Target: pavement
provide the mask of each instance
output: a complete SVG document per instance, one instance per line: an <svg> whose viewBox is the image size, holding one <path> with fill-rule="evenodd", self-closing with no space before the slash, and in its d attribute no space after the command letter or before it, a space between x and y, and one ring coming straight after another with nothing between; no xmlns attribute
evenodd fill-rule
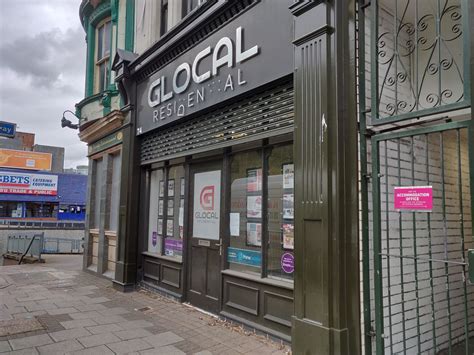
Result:
<svg viewBox="0 0 474 355"><path fill-rule="evenodd" d="M0 266L0 353L21 354L192 354L200 355L221 354L291 354L287 345L243 328L239 325L218 318L154 293L142 290L126 293L113 290L111 281L80 270L83 256L56 256L48 255L45 264Z"/></svg>

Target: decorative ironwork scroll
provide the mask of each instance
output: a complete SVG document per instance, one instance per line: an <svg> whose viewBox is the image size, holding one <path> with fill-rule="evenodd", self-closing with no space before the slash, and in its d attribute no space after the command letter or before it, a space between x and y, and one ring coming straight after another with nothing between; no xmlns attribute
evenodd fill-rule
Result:
<svg viewBox="0 0 474 355"><path fill-rule="evenodd" d="M465 0L378 0L372 11L372 50L371 54L372 88L372 124L379 124L428 115L469 106L468 88L469 82L469 35L466 30L467 26L467 6Z"/></svg>

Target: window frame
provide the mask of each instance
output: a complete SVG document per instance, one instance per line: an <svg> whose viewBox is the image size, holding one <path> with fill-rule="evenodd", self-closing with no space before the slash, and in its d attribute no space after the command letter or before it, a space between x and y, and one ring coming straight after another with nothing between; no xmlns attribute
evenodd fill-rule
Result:
<svg viewBox="0 0 474 355"><path fill-rule="evenodd" d="M158 181L158 209L156 214L157 220L162 220L161 235L157 232L160 245L159 252L153 252L148 250L148 240L150 233L150 198L147 202L147 216L146 241L144 244L146 246L143 251L157 256L158 257L172 258L174 261L182 263L184 261L185 249L185 240L187 237L185 219L188 207L188 204L186 192L186 163L179 163L171 165L167 164L159 167L147 169L148 179L150 183L147 189L147 194L151 197L151 174L155 171L162 171L162 179ZM175 203L177 197L179 202L182 198L184 201L183 226L182 248L181 255L175 256L165 255L165 239L168 238L167 229L167 225L169 217L168 211L169 205L169 201L171 197L168 193L168 186L170 179L170 171L174 168L179 168L180 166L183 170L183 175L178 179L174 179L174 193L172 197L173 201L173 213L172 217L173 221L173 240L178 238L174 236L175 232L174 220L177 215L179 219L179 211L180 205ZM161 216L159 213L159 201L163 200L163 210ZM181 179L185 179L184 187L184 191L181 191ZM160 182L163 181L163 194L161 195ZM159 224L157 221L157 227Z"/></svg>
<svg viewBox="0 0 474 355"><path fill-rule="evenodd" d="M262 259L260 270L251 274L259 275L262 280L264 279L291 284L294 284L294 271L291 278L286 278L270 275L268 271L269 257L269 243L270 239L269 226L268 209L269 203L268 199L269 161L272 152L276 147L292 146L294 150L294 142L290 140L285 140L272 142L265 138L260 145L249 147L245 149L241 149L237 146L233 147L233 151L229 153L228 179L227 184L228 195L227 197L231 202L231 187L232 181L231 177L232 161L232 156L253 151L259 152L261 157L262 181L262 188L261 192L262 200L262 216L261 220L262 226L262 233L260 250ZM232 238L230 234L230 228L226 228L225 237L227 239L226 246L224 253L224 267L223 271L227 270L248 273L245 271L239 271L230 269L229 262L227 258L227 248L231 247L230 242ZM283 253L291 251L294 256L294 251L283 249ZM230 205L228 210L223 213L231 213ZM293 162L285 162L285 164L294 163L294 153L293 155ZM246 171L253 169L249 167ZM293 218L293 227L295 222ZM282 223L286 220L282 219Z"/></svg>
<svg viewBox="0 0 474 355"><path fill-rule="evenodd" d="M110 76L110 66L111 48L106 49L103 57L99 51L99 42L101 42L101 49L105 48L104 45L108 42L104 39L106 38L106 33L105 29L108 23L109 41L109 48L112 44L112 25L111 16L107 16L95 25L94 30L95 41L94 56L94 93L97 94L106 91L109 84ZM105 82L101 83L101 68L100 68L102 64L105 64L104 71L104 81ZM100 39L100 29L104 29L102 36ZM103 87L100 85L103 84Z"/></svg>

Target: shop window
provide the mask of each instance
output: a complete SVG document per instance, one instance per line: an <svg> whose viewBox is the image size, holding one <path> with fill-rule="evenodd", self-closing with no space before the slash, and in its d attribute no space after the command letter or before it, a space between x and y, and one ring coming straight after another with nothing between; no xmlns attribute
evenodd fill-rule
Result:
<svg viewBox="0 0 474 355"><path fill-rule="evenodd" d="M22 203L12 202L0 202L0 218L21 218L23 215L23 205Z"/></svg>
<svg viewBox="0 0 474 355"><path fill-rule="evenodd" d="M184 173L184 166L174 166L169 169L167 183L166 225L164 224L166 230L164 242L164 255L174 257L181 259L182 257L184 230L184 190L185 186Z"/></svg>
<svg viewBox="0 0 474 355"><path fill-rule="evenodd" d="M91 228L95 229L99 229L100 223L100 206L102 189L103 177L103 159L94 160L93 169L94 169L93 174L94 172L93 179L93 190L94 188L93 196L93 200L91 204L93 208L93 212L92 219Z"/></svg>
<svg viewBox="0 0 474 355"><path fill-rule="evenodd" d="M27 202L25 206L26 208L26 218L56 218L58 211L58 205L53 203L31 202Z"/></svg>
<svg viewBox="0 0 474 355"><path fill-rule="evenodd" d="M292 145L276 147L272 149L268 159L268 204L268 250L267 273L268 277L275 277L289 279L293 279L294 259L294 171Z"/></svg>
<svg viewBox="0 0 474 355"><path fill-rule="evenodd" d="M284 145L265 150L265 154L260 151L255 151L236 154L232 157L231 170L231 199L230 222L230 238L227 259L229 263L229 269L244 272L257 273L263 277L267 277L289 280L293 280L294 262L294 172L292 145ZM267 172L262 169L264 159L266 159ZM262 218L265 210L268 218ZM263 245L267 250L261 250ZM267 265L264 270L261 265Z"/></svg>
<svg viewBox="0 0 474 355"><path fill-rule="evenodd" d="M110 17L100 23L96 28L96 43L97 43L95 59L95 81L96 93L101 92L107 89L109 78L108 79L110 57L111 37L111 24Z"/></svg>
<svg viewBox="0 0 474 355"><path fill-rule="evenodd" d="M184 197L185 182L184 177L184 166L174 166L163 170L156 170L151 172L150 177L150 197L149 220L148 245L148 251L175 258L181 261L183 250L184 226L184 208L185 204Z"/></svg>
<svg viewBox="0 0 474 355"><path fill-rule="evenodd" d="M230 238L229 247L227 253L230 269L239 271L260 273L262 262L262 205L262 155L261 150L236 154L232 157L231 170L231 199L230 222Z"/></svg>
<svg viewBox="0 0 474 355"><path fill-rule="evenodd" d="M147 248L148 252L161 254L161 247L163 235L164 202L164 187L163 170L155 170L150 173L149 207L148 230L148 239Z"/></svg>
<svg viewBox="0 0 474 355"><path fill-rule="evenodd" d="M108 200L110 204L109 217L108 226L108 230L113 231L117 231L118 227L118 219L120 190L121 172L121 156L120 152L110 156L111 172L109 191L109 195Z"/></svg>

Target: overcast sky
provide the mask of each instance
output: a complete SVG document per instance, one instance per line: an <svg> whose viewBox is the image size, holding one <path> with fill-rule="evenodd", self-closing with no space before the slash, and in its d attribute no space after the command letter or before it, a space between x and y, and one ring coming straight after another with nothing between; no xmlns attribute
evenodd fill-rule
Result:
<svg viewBox="0 0 474 355"><path fill-rule="evenodd" d="M80 0L0 0L0 120L17 123L19 131L36 133L36 144L52 145L65 147L65 168L74 167L81 164L87 164L86 153L86 145L80 141L77 135L78 131L60 127L60 122L63 110L69 109L74 112L76 103L84 98L84 83L86 50L85 33L81 26L78 13ZM67 118L77 124L75 117L69 114Z"/></svg>

